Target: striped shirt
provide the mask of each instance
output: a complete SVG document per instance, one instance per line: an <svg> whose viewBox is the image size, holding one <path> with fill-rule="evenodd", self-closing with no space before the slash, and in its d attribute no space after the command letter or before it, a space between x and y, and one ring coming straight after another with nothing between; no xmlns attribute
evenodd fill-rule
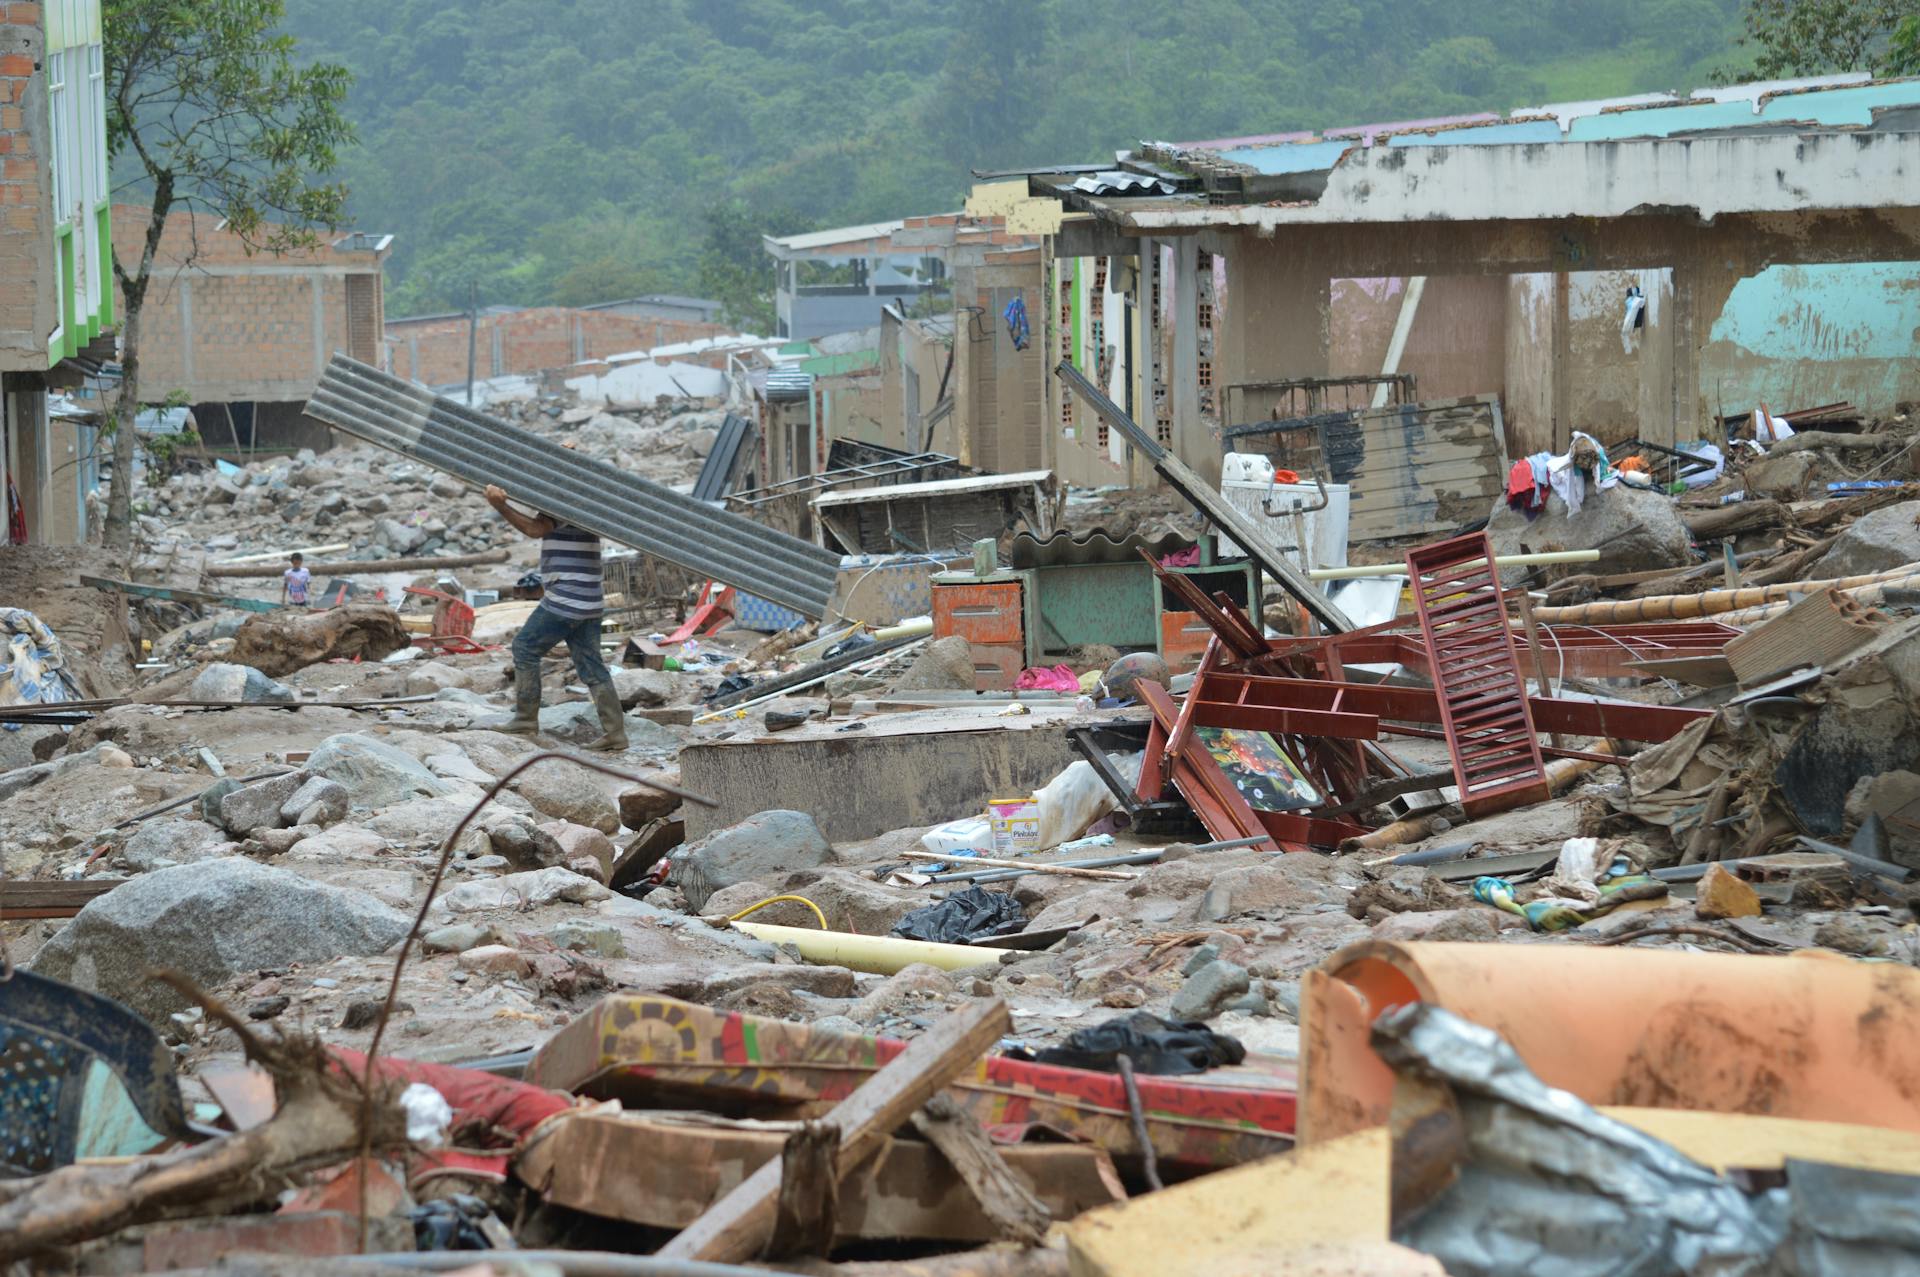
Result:
<svg viewBox="0 0 1920 1277"><path fill-rule="evenodd" d="M558 523L541 542L540 567L544 591L542 607L562 617L572 620L590 620L604 614L601 544L598 538L569 524Z"/></svg>

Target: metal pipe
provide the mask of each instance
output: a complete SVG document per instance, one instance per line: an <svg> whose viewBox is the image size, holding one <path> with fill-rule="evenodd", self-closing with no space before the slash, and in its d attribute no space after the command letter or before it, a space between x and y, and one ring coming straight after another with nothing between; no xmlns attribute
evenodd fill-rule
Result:
<svg viewBox="0 0 1920 1277"><path fill-rule="evenodd" d="M1601 552L1595 549L1494 556L1495 566L1526 566L1598 561ZM1379 565L1317 569L1307 572L1309 579L1319 581L1393 577L1406 577L1405 565ZM1485 559L1476 559L1458 566L1463 570L1485 565Z"/></svg>
<svg viewBox="0 0 1920 1277"><path fill-rule="evenodd" d="M1150 863L1161 858L1166 847L1096 859L1051 862L1055 867L1102 868L1125 865ZM931 881L969 879L976 884L1008 880L1025 876L1032 871L1024 868L1007 869L984 869L977 872L962 870L933 875ZM1189 851L1206 852L1255 846L1269 841L1269 835L1191 845Z"/></svg>

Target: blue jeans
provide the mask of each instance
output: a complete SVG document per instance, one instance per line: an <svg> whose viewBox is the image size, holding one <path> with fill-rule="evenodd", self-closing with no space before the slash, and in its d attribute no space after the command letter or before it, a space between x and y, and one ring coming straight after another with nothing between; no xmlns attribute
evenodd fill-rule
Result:
<svg viewBox="0 0 1920 1277"><path fill-rule="evenodd" d="M543 606L534 610L511 643L514 668L530 670L537 676L542 657L560 642L565 641L575 670L581 681L590 687L610 683L611 675L600 653L601 621L598 617L580 620L563 617Z"/></svg>

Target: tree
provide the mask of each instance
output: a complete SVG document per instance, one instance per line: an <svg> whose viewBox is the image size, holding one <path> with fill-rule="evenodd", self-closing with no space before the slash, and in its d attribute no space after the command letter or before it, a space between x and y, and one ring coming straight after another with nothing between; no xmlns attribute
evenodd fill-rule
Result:
<svg viewBox="0 0 1920 1277"><path fill-rule="evenodd" d="M1876 70L1887 60L1896 30L1911 21L1912 0L1748 0L1744 20L1747 32L1740 43L1757 48L1753 71L1763 78L1772 78ZM1911 55L1914 35L1909 30L1905 47Z"/></svg>
<svg viewBox="0 0 1920 1277"><path fill-rule="evenodd" d="M111 158L135 168L129 184L147 192L147 215L138 261L128 264L115 253L114 273L124 298L121 331L123 381L112 419L115 470L105 532L109 548L130 547L134 422L141 405L140 344L143 307L168 216L176 210L200 210L219 215L249 249L278 254L315 243L315 227L336 228L345 213L345 186L321 181L334 167L336 149L353 139L340 109L352 78L344 67L328 64L296 66L293 37L279 33L285 0L104 0L107 147Z"/></svg>
<svg viewBox="0 0 1920 1277"><path fill-rule="evenodd" d="M789 209L756 209L738 200L716 205L707 215L704 242L699 258L698 287L703 296L723 302L723 321L739 330L770 336L775 324L773 293L774 263L765 250L763 235L789 235L807 227L805 220Z"/></svg>

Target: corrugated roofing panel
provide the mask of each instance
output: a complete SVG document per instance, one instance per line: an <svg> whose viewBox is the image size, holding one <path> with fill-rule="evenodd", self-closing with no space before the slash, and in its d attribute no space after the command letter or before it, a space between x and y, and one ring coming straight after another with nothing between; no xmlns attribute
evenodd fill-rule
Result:
<svg viewBox="0 0 1920 1277"><path fill-rule="evenodd" d="M731 490L743 444L753 432L753 423L737 414L727 413L718 432L715 443L703 466L692 493L695 500L711 503L722 500Z"/></svg>
<svg viewBox="0 0 1920 1277"><path fill-rule="evenodd" d="M473 484L497 484L521 501L555 518L816 618L824 616L836 581L839 555L551 443L529 432L430 393L337 353L306 407L306 414L335 428Z"/></svg>

